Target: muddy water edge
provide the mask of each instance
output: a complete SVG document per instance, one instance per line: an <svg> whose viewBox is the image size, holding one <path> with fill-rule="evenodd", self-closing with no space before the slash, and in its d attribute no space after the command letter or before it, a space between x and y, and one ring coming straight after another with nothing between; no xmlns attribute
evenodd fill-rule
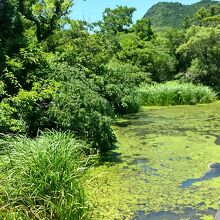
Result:
<svg viewBox="0 0 220 220"><path fill-rule="evenodd" d="M87 194L91 199L93 206L93 210L91 219L114 220L121 220L126 219L130 220L157 219L188 219L209 220L214 219L215 212L218 208L218 201L220 198L220 178L218 174L214 175L209 175L210 178L203 178L212 170L214 165L220 163L220 102L211 104L191 106L149 107L144 107L140 113L133 115L127 115L117 121L113 128L118 139L116 147L110 154L107 160L94 168L87 174L93 177L93 181L87 182ZM190 180L190 184L182 186ZM218 168L215 172L220 172Z"/></svg>

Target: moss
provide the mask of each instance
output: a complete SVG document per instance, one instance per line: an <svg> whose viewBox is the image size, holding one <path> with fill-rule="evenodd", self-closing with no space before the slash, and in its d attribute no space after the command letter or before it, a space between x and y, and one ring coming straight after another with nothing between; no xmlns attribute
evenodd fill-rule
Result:
<svg viewBox="0 0 220 220"><path fill-rule="evenodd" d="M216 137L220 134L220 102L214 104L191 106L155 107L144 107L141 113L120 119L114 128L118 141L115 151L120 157L120 162L112 164L108 162L91 170L89 174L94 177L92 182L88 185L88 194L94 202L94 212L91 218L96 219L133 219L138 211L142 211L147 214L152 212L169 211L176 213L182 213L185 208L189 207L193 209L200 219L212 219L213 217L209 210L217 209L220 190L220 178L215 178L205 181L194 183L191 187L185 188L181 187L182 182L188 179L201 178L209 169L209 165L214 162L220 163L220 146L215 144ZM124 126L119 126L122 121Z"/></svg>

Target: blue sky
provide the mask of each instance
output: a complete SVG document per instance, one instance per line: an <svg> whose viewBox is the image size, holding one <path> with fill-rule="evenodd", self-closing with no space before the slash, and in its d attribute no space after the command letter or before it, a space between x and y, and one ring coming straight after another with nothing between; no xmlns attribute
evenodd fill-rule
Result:
<svg viewBox="0 0 220 220"><path fill-rule="evenodd" d="M92 22L97 21L102 19L102 13L106 7L114 8L117 5L124 5L132 7L134 7L137 9L134 15L133 19L136 20L141 18L151 6L162 0L155 0L74 0L74 5L72 9L71 17L74 19L85 20L89 22ZM190 4L195 3L200 1L198 0L169 0L169 2L179 2L183 4Z"/></svg>

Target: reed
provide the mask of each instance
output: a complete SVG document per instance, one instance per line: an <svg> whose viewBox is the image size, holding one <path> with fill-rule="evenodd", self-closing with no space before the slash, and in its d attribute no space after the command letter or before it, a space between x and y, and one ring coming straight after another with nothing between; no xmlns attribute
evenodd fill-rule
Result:
<svg viewBox="0 0 220 220"><path fill-rule="evenodd" d="M173 105L191 105L203 103L209 103L215 101L217 98L217 94L210 89L209 87L201 85L195 85L191 83L181 83L177 81L171 81L163 84L147 85L140 88L140 92L142 103L142 105L151 106L158 105L162 106Z"/></svg>

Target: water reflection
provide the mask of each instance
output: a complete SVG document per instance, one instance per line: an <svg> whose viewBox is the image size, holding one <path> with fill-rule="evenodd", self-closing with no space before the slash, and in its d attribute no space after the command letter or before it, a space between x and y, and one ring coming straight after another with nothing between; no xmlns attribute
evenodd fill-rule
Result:
<svg viewBox="0 0 220 220"><path fill-rule="evenodd" d="M219 135L216 139L215 143L216 145L220 145L220 137Z"/></svg>
<svg viewBox="0 0 220 220"><path fill-rule="evenodd" d="M189 179L183 182L182 181L181 187L183 188L187 188L191 186L192 186L193 183L198 182L205 181L213 178L218 177L220 176L220 163L214 163L210 165L210 170L203 175L203 176L199 178Z"/></svg>
<svg viewBox="0 0 220 220"><path fill-rule="evenodd" d="M198 211L196 211L188 207L189 208L185 208L184 212L180 213L175 213L170 211L166 211L154 212L147 215L142 211L139 211L134 219L135 220L178 220L182 219L193 220L200 220L199 214L204 215L210 215L214 216L216 212L216 210L212 209L204 210L206 211L201 211L201 213L198 213Z"/></svg>

